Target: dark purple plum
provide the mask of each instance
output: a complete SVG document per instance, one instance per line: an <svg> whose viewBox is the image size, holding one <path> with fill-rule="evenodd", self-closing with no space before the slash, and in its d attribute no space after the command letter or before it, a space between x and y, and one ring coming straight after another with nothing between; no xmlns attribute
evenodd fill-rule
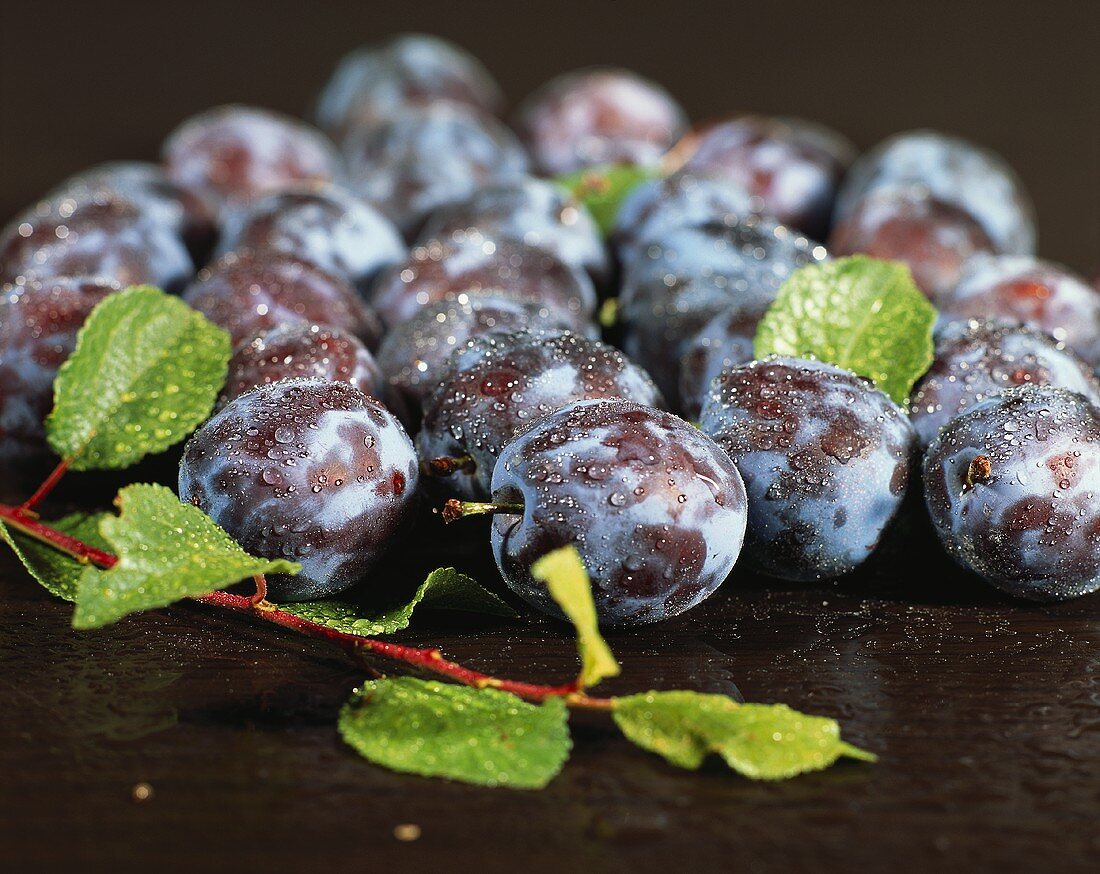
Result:
<svg viewBox="0 0 1100 874"><path fill-rule="evenodd" d="M945 323L937 332L935 361L909 397L909 414L922 446L927 447L947 422L984 400L1021 385L1051 385L1080 393L1094 403L1100 402L1100 387L1091 370L1080 358L1050 337L1017 324L971 320Z"/></svg>
<svg viewBox="0 0 1100 874"><path fill-rule="evenodd" d="M754 215L743 219L717 222L672 230L663 241L650 243L627 267L620 296L620 317L625 331L624 350L651 373L666 396L674 400L679 388L679 369L686 342L719 313L735 305L751 312L768 307L789 275L801 267L827 258L825 248L780 225Z"/></svg>
<svg viewBox="0 0 1100 874"><path fill-rule="evenodd" d="M995 253L995 246L980 224L962 209L916 190L889 188L872 192L859 202L845 219L834 226L828 245L832 255L838 257L859 253L886 260L900 261L908 266L918 287L933 301L939 301L957 285L965 265L974 255Z"/></svg>
<svg viewBox="0 0 1100 874"><path fill-rule="evenodd" d="M860 157L853 165L838 195L836 210L836 220L846 220L865 197L873 191L885 188L914 188L962 210L977 220L1001 253L1026 255L1034 253L1036 241L1034 210L1029 197L1015 173L997 154L962 139L927 130L898 133L885 140Z"/></svg>
<svg viewBox="0 0 1100 874"><path fill-rule="evenodd" d="M752 199L745 189L726 178L679 171L670 176L641 183L628 194L618 209L613 237L621 262L627 263L636 258L647 245L660 242L672 232L684 227L693 227L713 222L733 221L753 213Z"/></svg>
<svg viewBox="0 0 1100 874"><path fill-rule="evenodd" d="M237 347L229 363L227 381L220 400L223 405L256 387L291 378L306 378L345 382L368 395L379 397L382 386L381 372L374 358L358 338L349 332L322 326L301 323L282 325L265 331L251 341Z"/></svg>
<svg viewBox="0 0 1100 874"><path fill-rule="evenodd" d="M47 196L46 200L54 202L70 200L76 205L91 201L122 201L134 205L142 215L169 229L182 238L196 260L204 258L216 240L218 232L216 211L212 204L197 193L173 182L161 165L136 161L119 161L96 165L67 179Z"/></svg>
<svg viewBox="0 0 1100 874"><path fill-rule="evenodd" d="M985 318L1017 321L1054 338L1072 349L1094 368L1100 366L1100 294L1081 278L1062 266L1024 256L986 256L972 259L967 265L957 286L936 303L944 316L956 319Z"/></svg>
<svg viewBox="0 0 1100 874"><path fill-rule="evenodd" d="M1016 597L1050 602L1079 596L1100 589L1100 411L1080 394L1049 386L1022 386L983 401L948 423L926 453L923 468L925 496L934 527L949 555L996 587Z"/></svg>
<svg viewBox="0 0 1100 874"><path fill-rule="evenodd" d="M746 527L746 491L736 467L715 443L689 424L671 414L624 400L592 400L574 403L546 417L506 445L497 463L492 482L493 500L507 508L493 519L492 546L502 577L515 593L544 612L561 617L545 586L532 577L529 566L552 549L575 545L590 575L598 620L604 625L627 625L659 621L678 615L703 601L727 578L739 555Z"/></svg>
<svg viewBox="0 0 1100 874"><path fill-rule="evenodd" d="M545 249L570 266L586 270L597 284L605 285L610 275L610 259L599 228L587 208L562 187L549 181L530 177L490 186L479 190L468 198L434 213L428 220L421 235L421 241L457 239L464 240L475 233L495 240L506 239Z"/></svg>
<svg viewBox="0 0 1100 874"><path fill-rule="evenodd" d="M828 230L839 183L856 155L855 147L845 138L831 129L801 119L747 115L712 125L696 135L692 150L683 167L692 172L723 175L747 191L755 199L754 210L813 237L822 239Z"/></svg>
<svg viewBox="0 0 1100 874"><path fill-rule="evenodd" d="M346 281L325 271L313 264L283 253L242 251L228 254L200 272L183 294L184 300L227 331L235 345L251 340L262 331L288 324L320 324L351 332L361 339L369 349L377 348L382 332L378 318Z"/></svg>
<svg viewBox="0 0 1100 874"><path fill-rule="evenodd" d="M124 286L149 284L177 292L193 274L194 268L190 255L175 231L150 218L138 206L105 192L90 199L77 201L65 196L55 201L43 201L16 217L0 234L0 283L20 284L34 280L48 282L59 277L88 277L112 281Z"/></svg>
<svg viewBox="0 0 1100 874"><path fill-rule="evenodd" d="M538 171L544 175L555 176L599 165L625 163L645 165L655 164L675 142L686 127L686 116L677 102L660 86L627 70L598 68L570 72L556 77L528 96L517 110L514 124Z"/></svg>
<svg viewBox="0 0 1100 874"><path fill-rule="evenodd" d="M320 184L298 184L264 196L252 202L229 217L220 243L220 254L242 249L280 251L310 262L349 281L364 294L379 270L404 259L407 251L403 240L391 222L375 209L351 193L334 185Z"/></svg>
<svg viewBox="0 0 1100 874"><path fill-rule="evenodd" d="M436 37L422 34L402 34L358 49L342 58L319 97L316 115L318 124L335 137L341 137L349 130L394 115L411 107L444 100L464 104L494 115L502 108L504 99L499 87L479 61L463 49Z"/></svg>
<svg viewBox="0 0 1100 874"><path fill-rule="evenodd" d="M407 259L383 271L373 286L369 299L385 324L391 329L411 318L426 306L436 303L454 294L490 291L557 309L573 328L584 330L589 324L598 299L592 281L583 271L570 267L543 249L510 241L493 241L471 233L462 240L432 241L414 246Z"/></svg>
<svg viewBox="0 0 1100 874"><path fill-rule="evenodd" d="M585 399L620 398L651 406L663 406L663 400L648 375L612 347L566 330L494 334L472 340L448 358L435 391L424 401L422 428L417 438L418 453L430 467L438 459L451 460L456 468L445 480L449 490L474 501L489 498L493 467L501 450L519 430L571 402Z"/></svg>
<svg viewBox="0 0 1100 874"><path fill-rule="evenodd" d="M743 307L735 305L714 317L696 334L686 342L680 364L679 400L682 411L688 419L697 420L713 379L723 371L751 361L755 358L754 341L759 322L767 310L767 306Z"/></svg>
<svg viewBox="0 0 1100 874"><path fill-rule="evenodd" d="M501 122L457 104L436 104L404 111L395 116L353 130L343 143L353 189L388 216L410 238L415 237L430 212L462 200L486 185L520 178L527 172L527 156L513 134Z"/></svg>
<svg viewBox="0 0 1100 874"><path fill-rule="evenodd" d="M287 380L258 388L233 400L201 426L187 442L180 465L179 492L181 500L198 506L253 555L297 561L303 566L299 575L269 578L270 597L282 600L311 600L342 591L359 581L384 551L412 506L419 472L413 446L401 425L382 405L347 383L318 380Z"/></svg>
<svg viewBox="0 0 1100 874"><path fill-rule="evenodd" d="M852 571L868 558L895 516L905 495L916 444L915 434L904 412L867 380L832 365L789 358L772 358L725 370L713 381L702 411L701 428L729 453L744 479L749 498L749 518L745 544L746 557L765 574L782 579L805 581L832 578Z"/></svg>
<svg viewBox="0 0 1100 874"><path fill-rule="evenodd" d="M295 119L272 111L240 105L229 105L208 110L186 120L168 136L163 146L163 160L169 176L174 182L203 196L222 209L231 209L268 192L299 182L334 182L342 176L340 157L333 144L320 132Z"/></svg>
<svg viewBox="0 0 1100 874"><path fill-rule="evenodd" d="M0 467L6 467L30 459L39 459L47 454L44 421L53 406L53 382L59 368L75 349L77 334L92 309L109 294L119 289L119 285L103 280L59 278L46 282L33 281L21 286L5 286L0 293Z"/></svg>
<svg viewBox="0 0 1100 874"><path fill-rule="evenodd" d="M470 340L497 333L509 333L531 329L564 329L572 326L555 308L490 292L456 294L423 308L415 315L386 334L379 349L378 360L385 382L384 394L388 405L408 424L419 425L423 404L439 383L449 356Z"/></svg>

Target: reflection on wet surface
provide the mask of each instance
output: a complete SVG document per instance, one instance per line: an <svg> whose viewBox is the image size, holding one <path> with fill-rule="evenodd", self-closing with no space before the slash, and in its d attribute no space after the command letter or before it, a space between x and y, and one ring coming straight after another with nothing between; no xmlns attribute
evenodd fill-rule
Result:
<svg viewBox="0 0 1100 874"><path fill-rule="evenodd" d="M0 773L4 773L4 831L14 852L60 866L77 857L155 864L171 846L174 865L198 865L209 851L268 853L263 836L291 830L305 839L301 849L282 848L274 869L336 864L370 846L373 860L429 860L440 852L457 864L560 870L562 865L614 871L691 862L722 870L736 857L754 871L892 866L902 871L989 869L1087 870L1100 845L1094 821L1100 800L1100 597L1051 606L1025 605L987 591L911 539L853 578L837 584L770 584L737 574L703 607L669 623L609 635L625 671L606 691L689 687L755 701L778 701L840 719L846 737L881 754L876 767L851 763L781 784L751 783L709 764L697 774L681 772L623 742L601 715L574 717L575 756L544 793L497 792L388 773L360 761L339 741L333 725L337 710L362 674L327 647L198 607L181 606L80 635L68 627L69 609L38 590L6 557L0 559ZM574 671L575 649L562 628L543 618L521 623L424 612L402 640L439 643L449 655L520 678L565 679ZM491 581L494 571L467 541L459 567ZM399 846L392 831L401 822L421 825L421 839ZM399 557L384 570L388 577L416 578L423 568L402 567ZM154 789L149 801L136 805L131 792L142 781ZM491 833L491 862L469 835ZM68 823L64 843L48 840L60 821ZM912 571L914 550L923 556L919 574ZM181 836L201 831L200 843Z"/></svg>

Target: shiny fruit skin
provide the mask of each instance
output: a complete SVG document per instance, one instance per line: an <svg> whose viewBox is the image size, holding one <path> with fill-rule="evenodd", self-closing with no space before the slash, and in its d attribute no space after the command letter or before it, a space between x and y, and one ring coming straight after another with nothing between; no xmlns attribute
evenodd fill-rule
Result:
<svg viewBox="0 0 1100 874"><path fill-rule="evenodd" d="M302 182L334 182L343 176L343 166L336 147L320 132L289 116L263 109L239 105L227 105L207 110L186 120L169 134L162 147L162 156L168 175L175 183L204 197L225 214L257 197L286 186Z"/></svg>
<svg viewBox="0 0 1100 874"><path fill-rule="evenodd" d="M977 220L1000 253L1029 255L1035 252L1036 231L1033 205L1020 180L1002 158L991 151L962 139L929 130L917 130L895 134L860 156L850 169L838 195L835 220L845 220L870 192L883 189L914 189L957 207Z"/></svg>
<svg viewBox="0 0 1100 874"><path fill-rule="evenodd" d="M726 454L699 430L671 414L625 400L589 400L565 406L523 432L504 448L493 475L492 492L495 502L522 502L524 514L499 514L493 519L492 544L498 567L511 590L542 611L561 616L543 584L531 577L529 566L548 551L568 545L576 547L590 575L598 620L604 625L628 625L660 621L687 611L711 594L727 578L740 553L746 525L746 493L739 473Z"/></svg>
<svg viewBox="0 0 1100 874"><path fill-rule="evenodd" d="M59 368L75 349L78 332L94 307L106 297L120 288L117 284L102 280L59 278L44 282L33 281L23 286L5 286L0 292L0 466L12 465L25 459L37 459L48 455L44 422L53 405L53 383Z"/></svg>
<svg viewBox="0 0 1100 874"><path fill-rule="evenodd" d="M21 284L35 280L45 282L64 277L84 277L115 282L122 286L150 284L171 292L178 291L194 273L193 262L181 239L174 230L161 224L133 203L105 191L85 200L76 201L64 194L57 200L42 201L18 216L0 232L0 283Z"/></svg>
<svg viewBox="0 0 1100 874"><path fill-rule="evenodd" d="M599 286L607 283L611 269L610 258L600 230L591 214L568 190L550 181L528 177L482 188L466 199L433 213L419 236L422 242L453 239L464 240L476 233L493 240L504 239L538 247L551 253L571 267L586 271Z"/></svg>
<svg viewBox="0 0 1100 874"><path fill-rule="evenodd" d="M749 517L745 556L766 575L790 580L805 581L838 577L853 570L868 558L903 503L915 450L915 434L904 412L866 380L832 365L789 358L771 358L723 371L712 383L701 414L700 427L728 452L742 474L749 497Z"/></svg>
<svg viewBox="0 0 1100 874"><path fill-rule="evenodd" d="M937 302L942 316L953 319L987 318L1017 321L1050 336L1069 347L1094 368L1100 367L1100 295L1081 278L1062 266L1026 256L984 256L971 259L954 289Z"/></svg>
<svg viewBox="0 0 1100 874"><path fill-rule="evenodd" d="M258 386L293 378L302 379L306 378L345 382L369 396L379 397L382 384L381 371L373 356L354 334L333 328L303 323L291 323L272 328L236 348L229 363L227 379L219 403L223 405Z"/></svg>
<svg viewBox="0 0 1100 874"><path fill-rule="evenodd" d="M273 251L242 251L228 254L201 271L184 292L183 299L229 333L234 345L249 341L262 331L287 324L322 324L349 331L357 336L370 348L377 348L382 331L378 318L345 280L299 258Z"/></svg>
<svg viewBox="0 0 1100 874"><path fill-rule="evenodd" d="M853 145L837 132L803 119L746 115L710 126L699 133L692 152L683 166L688 171L722 175L745 190L756 202L755 211L815 238L822 239L828 231L839 184L856 153Z"/></svg>
<svg viewBox="0 0 1100 874"><path fill-rule="evenodd" d="M385 380L384 394L388 405L408 425L419 425L423 405L438 385L450 355L470 340L498 333L511 333L522 330L567 329L571 325L555 308L489 291L453 294L434 304L427 306L386 334L379 349L377 359Z"/></svg>
<svg viewBox="0 0 1100 874"><path fill-rule="evenodd" d="M698 420L712 380L722 371L750 362L755 358L754 341L758 325L768 307L762 304L757 306L743 307L735 305L717 315L685 343L680 365L679 399L682 412L689 420Z"/></svg>
<svg viewBox="0 0 1100 874"><path fill-rule="evenodd" d="M519 430L573 401L597 398L621 398L652 406L663 406L662 398L648 375L614 348L568 331L558 330L491 335L471 341L451 355L445 365L438 385L424 405L422 428L416 439L421 459L470 456L472 463L442 481L449 490L471 500L487 500L497 455Z"/></svg>
<svg viewBox="0 0 1100 874"><path fill-rule="evenodd" d="M218 235L217 216L214 206L197 193L173 182L159 164L137 161L114 161L95 165L67 179L47 195L45 200L52 202L68 199L76 205L90 201L118 200L130 203L145 217L182 238L197 264L204 261Z"/></svg>
<svg viewBox="0 0 1100 874"><path fill-rule="evenodd" d="M489 114L496 114L504 104L504 97L498 85L480 62L458 46L431 35L411 33L397 35L352 51L342 58L318 98L316 116L319 125L338 140L354 128L391 116L415 106L441 101L461 103Z"/></svg>
<svg viewBox="0 0 1100 874"><path fill-rule="evenodd" d="M747 216L672 230L664 240L651 242L638 258L628 263L619 300L620 319L625 329L624 350L651 374L664 394L675 401L679 383L679 369L686 342L717 314L735 306L750 312L769 306L785 279L798 268L827 259L825 248L781 225L757 216Z"/></svg>
<svg viewBox="0 0 1100 874"><path fill-rule="evenodd" d="M456 104L440 103L414 108L353 130L344 141L343 148L348 167L350 186L363 198L387 215L409 239L416 238L426 218L434 211L470 196L482 186L523 177L528 167L527 156L512 132L497 120Z"/></svg>
<svg viewBox="0 0 1100 874"><path fill-rule="evenodd" d="M936 354L932 365L912 391L909 402L909 414L923 448L928 446L947 422L984 400L1021 385L1051 385L1081 393L1094 403L1100 402L1100 387L1090 368L1077 356L1052 338L1014 323L969 320L945 323L936 333Z"/></svg>
<svg viewBox="0 0 1100 874"><path fill-rule="evenodd" d="M753 214L753 199L743 187L723 177L681 170L665 178L649 180L638 185L624 198L617 212L612 240L621 262L626 265L636 258L651 244L658 244L672 232L684 227L696 227L714 222L731 224L743 217Z"/></svg>
<svg viewBox="0 0 1100 874"><path fill-rule="evenodd" d="M931 519L944 547L957 561L1009 595L1040 601L1055 601L1079 596L1100 589L1100 411L1081 395L1051 386L1022 386L985 400L949 422L927 451L923 466L925 496Z"/></svg>
<svg viewBox="0 0 1100 874"><path fill-rule="evenodd" d="M568 266L546 250L511 241L495 241L472 232L461 239L435 240L413 246L407 258L382 272L369 295L370 302L390 330L418 314L421 309L455 294L490 292L556 308L573 328L584 331L589 325L598 298L590 277L582 271Z"/></svg>
<svg viewBox="0 0 1100 874"><path fill-rule="evenodd" d="M828 242L828 249L834 257L863 253L879 259L900 261L908 266L918 287L934 302L939 301L957 285L967 262L976 255L996 253L994 243L976 220L960 208L920 192L909 190L886 189L869 193L843 221L834 226Z"/></svg>
<svg viewBox="0 0 1100 874"><path fill-rule="evenodd" d="M662 87L627 70L608 68L596 68L565 73L547 82L524 100L515 113L514 126L531 156L536 169L541 175L556 176L595 166L624 163L652 166L674 144L686 126L686 118L682 109Z"/></svg>
<svg viewBox="0 0 1100 874"><path fill-rule="evenodd" d="M348 281L365 294L371 282L380 270L403 259L407 253L404 242L396 228L379 212L351 193L336 186L320 184L299 184L261 197L234 213L229 219L219 245L219 255L241 249L278 251L312 262L319 267Z"/></svg>
<svg viewBox="0 0 1100 874"><path fill-rule="evenodd" d="M200 427L186 444L180 467L179 496L207 513L250 553L268 558L283 558L301 563L301 573L269 578L269 595L276 600L310 600L334 594L358 582L386 549L412 505L419 473L412 444L401 426L381 404L346 383L317 380L288 380L260 387L235 399Z"/></svg>

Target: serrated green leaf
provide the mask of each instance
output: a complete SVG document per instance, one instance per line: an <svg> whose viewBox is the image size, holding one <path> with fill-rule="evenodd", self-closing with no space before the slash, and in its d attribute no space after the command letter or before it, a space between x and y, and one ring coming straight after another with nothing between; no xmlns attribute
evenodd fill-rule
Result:
<svg viewBox="0 0 1100 874"><path fill-rule="evenodd" d="M439 568L429 574L408 600L387 609L372 608L351 597L280 605L282 609L311 621L339 631L362 635L377 635L390 634L408 627L414 610L421 604L437 609L456 610L512 617L517 615L503 600L483 587L475 580L450 568Z"/></svg>
<svg viewBox="0 0 1100 874"><path fill-rule="evenodd" d="M146 455L163 450L185 438L210 412L225 379L231 349L228 335L182 301L150 286L139 286L111 295L96 306L80 331L75 351L59 370L54 386L56 403L46 422L49 444L75 470L119 468L130 466Z"/></svg>
<svg viewBox="0 0 1100 874"><path fill-rule="evenodd" d="M558 698L550 698L540 705L530 704L512 694L489 688L480 689L407 677L368 681L342 709L338 724L342 738L366 759L395 771L445 778L481 785L528 789L542 788L562 769L571 748L565 704Z"/></svg>
<svg viewBox="0 0 1100 874"><path fill-rule="evenodd" d="M684 691L664 691L615 698L612 713L615 722L626 737L638 746L660 755L673 764L688 769L697 769L709 754L719 754L734 771L754 779L775 780L789 778L805 772L824 769L843 756L873 762L875 755L841 741L838 725L834 719L803 714L784 705L740 704L725 696Z"/></svg>
<svg viewBox="0 0 1100 874"><path fill-rule="evenodd" d="M116 500L120 516L106 515L100 523L100 534L120 561L106 572L85 566L79 581L73 623L77 629L103 626L129 614L164 606L185 598L204 595L262 573L297 573L300 565L282 560L267 560L250 556L197 507L181 503L171 490L161 485L134 484L121 490Z"/></svg>
<svg viewBox="0 0 1100 874"><path fill-rule="evenodd" d="M638 185L659 175L655 168L626 164L619 164L585 169L557 177L555 181L570 190L577 199L587 207L606 237L613 231L620 206L629 193Z"/></svg>
<svg viewBox="0 0 1100 874"><path fill-rule="evenodd" d="M68 601L75 601L78 582L87 565L53 547L6 526L0 521L0 538L9 545L34 579L52 594ZM106 551L111 548L103 539L99 531L99 523L107 514L91 514L77 513L47 524L52 528L76 538L89 545Z"/></svg>
<svg viewBox="0 0 1100 874"><path fill-rule="evenodd" d="M932 334L937 311L917 288L906 265L857 255L800 268L783 284L776 299L758 326L754 352L759 359L771 355L812 358L844 368L870 379L898 404L904 404L914 383L930 367L934 352Z"/></svg>
<svg viewBox="0 0 1100 874"><path fill-rule="evenodd" d="M531 574L546 585L551 596L576 628L579 654L582 664L579 682L582 687L593 686L603 679L620 674L620 667L598 629L596 612L591 593L591 581L580 555L574 546L565 546L540 557L531 567Z"/></svg>

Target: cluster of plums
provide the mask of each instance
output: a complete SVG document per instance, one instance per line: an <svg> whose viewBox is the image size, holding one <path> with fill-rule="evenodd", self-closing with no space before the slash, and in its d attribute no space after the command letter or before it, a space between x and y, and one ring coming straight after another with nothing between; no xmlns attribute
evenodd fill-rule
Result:
<svg viewBox="0 0 1100 874"><path fill-rule="evenodd" d="M555 609L529 565L551 548L574 543L589 569L601 622L651 622L683 612L713 593L739 561L780 580L815 580L843 575L867 560L896 515L915 476L947 551L987 580L1012 594L1039 599L1071 597L1100 587L1100 320L1100 291L1060 266L1036 260L1033 212L1020 182L996 155L962 140L927 131L898 134L861 155L838 133L799 119L742 115L693 130L669 93L627 70L592 69L559 76L527 98L505 125L499 86L474 58L439 39L406 34L343 58L320 96L313 126L265 110L229 105L193 117L167 136L160 164L106 163L67 180L8 224L0 242L0 473L40 462L53 377L92 307L119 288L147 282L175 292L230 334L236 346L216 412L188 441L180 467L180 498L201 507L252 553L301 562L301 575L271 581L274 597L290 600L327 596L359 582L427 495L452 517L492 511L492 548L505 582L523 598L550 613ZM755 328L787 277L802 267L852 252L903 261L941 313L934 363L903 409L861 377L825 363L787 358L753 359ZM629 193L607 240L582 202L552 177L618 162L650 166L655 176ZM602 298L618 298L617 349L603 342L594 318Z"/></svg>

